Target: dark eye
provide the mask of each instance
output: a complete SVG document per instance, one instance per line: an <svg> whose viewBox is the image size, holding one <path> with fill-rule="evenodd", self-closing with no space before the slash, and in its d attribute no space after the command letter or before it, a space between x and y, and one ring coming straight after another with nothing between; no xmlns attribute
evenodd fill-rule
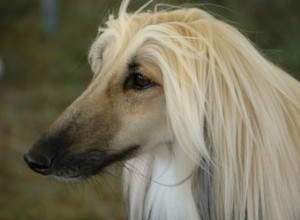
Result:
<svg viewBox="0 0 300 220"><path fill-rule="evenodd" d="M131 89L138 90L142 90L147 89L156 85L156 83L143 75L141 73L135 72L131 74L130 74L127 78L124 85L124 89L126 90Z"/></svg>

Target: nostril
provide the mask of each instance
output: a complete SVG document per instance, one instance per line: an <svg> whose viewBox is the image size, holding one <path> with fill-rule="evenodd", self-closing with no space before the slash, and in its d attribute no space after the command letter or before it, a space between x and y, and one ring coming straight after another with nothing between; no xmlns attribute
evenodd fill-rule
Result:
<svg viewBox="0 0 300 220"><path fill-rule="evenodd" d="M41 174L46 175L50 174L50 170L52 165L52 159L50 158L48 158L39 154L31 152L24 154L24 159L28 166L33 170Z"/></svg>

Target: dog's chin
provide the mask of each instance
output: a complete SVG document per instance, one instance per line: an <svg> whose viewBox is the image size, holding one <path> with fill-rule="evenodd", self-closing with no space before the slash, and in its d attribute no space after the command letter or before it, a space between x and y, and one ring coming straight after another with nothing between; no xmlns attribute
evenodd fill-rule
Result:
<svg viewBox="0 0 300 220"><path fill-rule="evenodd" d="M75 166L71 166L71 167L68 166L63 169L62 169L58 167L52 171L50 175L48 175L48 176L62 182L72 182L87 179L101 173L103 169L110 165L109 163L105 163L99 162L99 164L91 163L87 163L90 161L86 161L82 160L77 162Z"/></svg>
<svg viewBox="0 0 300 220"><path fill-rule="evenodd" d="M47 175L61 181L66 182L82 180L89 178L98 174L105 168L115 163L119 162L124 161L133 157L136 152L139 148L139 145L135 145L114 153L107 153L106 151L92 150L82 153L65 157L60 160L54 161L54 165L52 171Z"/></svg>

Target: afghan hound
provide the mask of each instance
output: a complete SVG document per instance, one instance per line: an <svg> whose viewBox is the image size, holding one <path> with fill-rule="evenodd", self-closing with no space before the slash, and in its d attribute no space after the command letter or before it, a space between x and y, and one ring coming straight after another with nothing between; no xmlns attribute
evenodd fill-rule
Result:
<svg viewBox="0 0 300 220"><path fill-rule="evenodd" d="M80 97L76 99L38 140L24 157L28 165L36 172L62 179L81 179L93 176L109 165L119 162L124 164L123 177L127 219L132 220L286 220L300 220L300 83L269 61L235 28L200 9L194 8L156 8L152 11L145 11L143 7L132 14L126 11L130 0L123 0L117 16L110 15L104 26L100 27L97 37L90 49L89 60L94 75L90 84Z"/></svg>

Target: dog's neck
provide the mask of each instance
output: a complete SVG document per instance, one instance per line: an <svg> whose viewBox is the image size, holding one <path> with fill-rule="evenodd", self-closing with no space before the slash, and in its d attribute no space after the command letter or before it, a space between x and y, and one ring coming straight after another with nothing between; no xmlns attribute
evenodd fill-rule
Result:
<svg viewBox="0 0 300 220"><path fill-rule="evenodd" d="M126 162L124 173L124 194L126 202L128 219L133 220L147 219L148 220L170 220L179 219L194 220L199 219L196 206L192 194L192 185L195 168L194 163L187 158L186 154L177 150L172 149L172 151L166 146L159 146L152 152Z"/></svg>

